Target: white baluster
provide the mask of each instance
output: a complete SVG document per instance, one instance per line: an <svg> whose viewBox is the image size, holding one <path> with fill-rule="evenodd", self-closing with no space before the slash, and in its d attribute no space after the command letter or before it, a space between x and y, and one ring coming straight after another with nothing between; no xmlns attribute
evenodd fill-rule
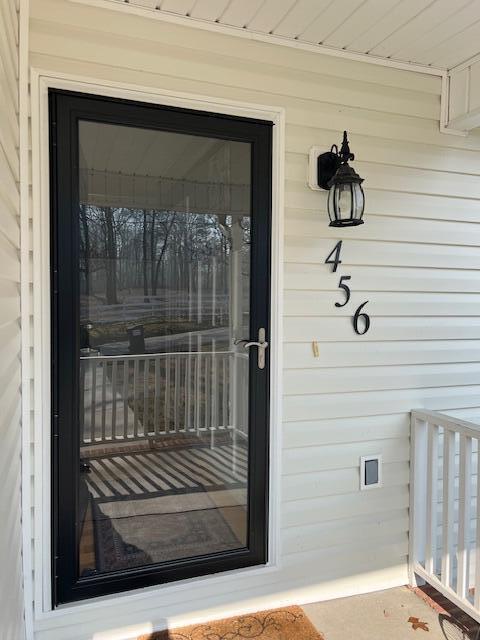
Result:
<svg viewBox="0 0 480 640"><path fill-rule="evenodd" d="M454 508L455 465L455 433L444 427L443 458L443 494L442 517L442 559L441 578L442 582L445 586L450 587L452 578L452 560L453 536Z"/></svg>
<svg viewBox="0 0 480 640"><path fill-rule="evenodd" d="M129 407L128 403L129 389L129 360L125 359L123 362L123 439L126 440L128 436L128 429Z"/></svg>
<svg viewBox="0 0 480 640"><path fill-rule="evenodd" d="M457 552L457 585L456 589L457 595L461 598L466 598L468 592L469 568L470 524L471 496L471 463L472 441L471 437L461 434L460 435L459 501L458 541Z"/></svg>
<svg viewBox="0 0 480 640"><path fill-rule="evenodd" d="M106 427L106 398L107 376L107 361L103 360L101 363L102 375L102 389L101 396L102 400L101 413L101 441L104 442L106 438L106 433L105 435Z"/></svg>
<svg viewBox="0 0 480 640"><path fill-rule="evenodd" d="M112 365L112 379L111 383L112 389L112 413L111 434L112 442L115 438L116 429L117 405L117 360L113 360Z"/></svg>
<svg viewBox="0 0 480 640"><path fill-rule="evenodd" d="M159 425L159 414L160 392L160 359L158 355L155 358L155 380L154 387L155 385L154 398L154 404L153 433L158 434L160 430Z"/></svg>
<svg viewBox="0 0 480 640"><path fill-rule="evenodd" d="M425 570L431 574L435 574L436 566L437 540L438 477L438 426L428 422L427 432L428 444L427 471L426 514L426 535Z"/></svg>
<svg viewBox="0 0 480 640"><path fill-rule="evenodd" d="M475 573L474 596L474 606L478 611L480 608L480 481L480 439L476 439L477 445L477 458L476 481L476 530L475 553Z"/></svg>
<svg viewBox="0 0 480 640"><path fill-rule="evenodd" d="M90 436L91 444L95 442L96 413L96 385L97 363L95 359L92 359L90 364L91 374L91 401L90 414L91 418L90 431Z"/></svg>

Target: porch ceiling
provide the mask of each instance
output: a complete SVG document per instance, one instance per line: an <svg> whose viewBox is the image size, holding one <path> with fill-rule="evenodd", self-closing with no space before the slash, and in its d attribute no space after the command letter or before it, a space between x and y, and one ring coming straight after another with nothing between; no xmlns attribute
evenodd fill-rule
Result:
<svg viewBox="0 0 480 640"><path fill-rule="evenodd" d="M179 17L191 23L211 23L220 29L235 28L258 34L268 35L289 41L322 46L373 57L431 66L438 69L451 69L480 53L480 2L476 0L218 0L111 0L117 2L154 10L166 18Z"/></svg>

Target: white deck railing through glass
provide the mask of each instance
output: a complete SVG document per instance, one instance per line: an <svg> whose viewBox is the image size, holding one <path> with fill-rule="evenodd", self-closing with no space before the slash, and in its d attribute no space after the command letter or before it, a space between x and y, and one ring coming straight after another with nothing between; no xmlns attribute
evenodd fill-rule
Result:
<svg viewBox="0 0 480 640"><path fill-rule="evenodd" d="M182 433L202 435L208 434L213 443L216 432L230 430L246 437L248 421L248 355L243 353L210 351L131 355L81 357L80 362L80 423L81 445L131 441Z"/></svg>

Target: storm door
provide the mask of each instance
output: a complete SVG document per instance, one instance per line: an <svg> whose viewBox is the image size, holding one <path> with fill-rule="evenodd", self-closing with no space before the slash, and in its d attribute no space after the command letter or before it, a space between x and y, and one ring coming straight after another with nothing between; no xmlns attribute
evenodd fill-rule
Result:
<svg viewBox="0 0 480 640"><path fill-rule="evenodd" d="M267 562L268 426L271 170L271 123L57 91L50 92L51 171L52 361L52 518L53 596L55 604Z"/></svg>

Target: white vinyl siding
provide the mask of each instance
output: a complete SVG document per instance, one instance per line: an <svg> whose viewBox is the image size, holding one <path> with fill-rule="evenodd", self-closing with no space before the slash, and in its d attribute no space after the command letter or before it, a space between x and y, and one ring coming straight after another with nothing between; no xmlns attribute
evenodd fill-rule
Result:
<svg viewBox="0 0 480 640"><path fill-rule="evenodd" d="M21 378L20 355L20 266L19 169L18 80L18 6L14 0L0 0L0 244L0 478L0 566L1 570L0 589L0 635L3 640L21 640L23 636L23 609L21 543L21 495L20 490L21 468L21 400L20 388Z"/></svg>
<svg viewBox="0 0 480 640"><path fill-rule="evenodd" d="M476 132L465 138L439 134L440 78L364 64L168 24L156 20L59 0L32 0L30 64L36 68L95 80L120 82L235 101L284 107L286 111L284 295L284 389L281 506L281 562L277 571L174 589L149 590L125 606L119 596L36 621L36 640L101 640L127 626L134 633L144 625L165 626L165 622L331 597L407 583L409 435L409 410L416 407L458 412L466 416L480 406L480 275L480 136ZM357 171L365 178L366 222L362 227L341 231L328 228L325 192L311 191L306 184L309 147L339 144L343 129L348 129ZM359 457L381 453L384 463L383 488L359 493ZM369 300L370 330L363 338L354 334L350 316L362 301ZM352 303L340 310L333 305L343 294L337 287L341 274L351 275ZM343 238L342 263L334 275L324 261L338 240ZM313 358L312 340L319 344L319 358Z"/></svg>

